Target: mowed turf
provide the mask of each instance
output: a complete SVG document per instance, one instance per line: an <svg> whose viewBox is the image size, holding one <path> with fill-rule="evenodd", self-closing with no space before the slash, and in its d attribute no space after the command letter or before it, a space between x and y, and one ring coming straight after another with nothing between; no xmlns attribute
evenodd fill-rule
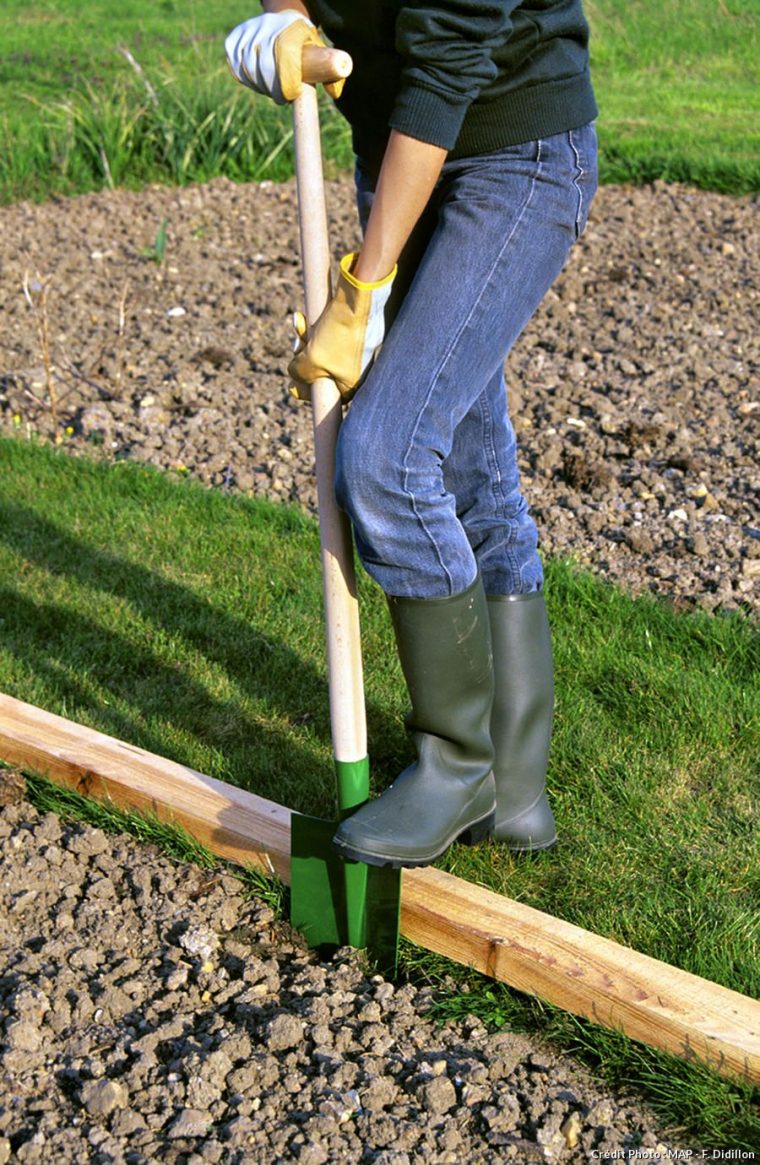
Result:
<svg viewBox="0 0 760 1165"><path fill-rule="evenodd" d="M224 0L211 6L193 2L133 0L115 6L102 0L4 0L0 15L0 196L4 201L155 181L174 183L203 180L222 174L235 179L283 178L293 172L288 111L250 94L232 80L224 58L223 39L231 27L255 11ZM677 180L731 194L760 189L760 73L756 0L666 0L656 5L647 0L585 0L592 31L592 70L600 108L601 173L603 181ZM350 163L349 132L328 101L324 103L325 149L332 166L345 169Z"/></svg>

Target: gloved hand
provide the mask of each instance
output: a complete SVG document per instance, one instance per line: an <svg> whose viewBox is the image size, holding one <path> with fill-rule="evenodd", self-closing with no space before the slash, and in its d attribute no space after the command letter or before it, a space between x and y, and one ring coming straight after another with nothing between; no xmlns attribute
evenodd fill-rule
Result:
<svg viewBox="0 0 760 1165"><path fill-rule="evenodd" d="M362 283L350 273L358 254L352 253L341 259L337 290L309 333L302 313L296 313L294 320L299 343L289 367L290 374L296 383L291 391L301 400L310 400L310 384L326 376L334 381L344 401L348 402L355 393L382 343L385 332L384 311L397 270L395 266L389 275L375 283Z"/></svg>
<svg viewBox="0 0 760 1165"><path fill-rule="evenodd" d="M301 12L285 10L275 13L266 13L239 24L226 38L225 47L230 68L238 81L260 93L269 96L279 105L296 100L300 95L303 83L301 59L304 45L326 46L312 23ZM344 84L343 80L325 84L326 91L334 98L339 97Z"/></svg>

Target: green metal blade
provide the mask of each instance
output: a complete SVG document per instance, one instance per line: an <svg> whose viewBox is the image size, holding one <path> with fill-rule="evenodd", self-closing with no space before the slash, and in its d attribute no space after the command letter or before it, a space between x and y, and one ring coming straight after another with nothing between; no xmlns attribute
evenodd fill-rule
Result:
<svg viewBox="0 0 760 1165"><path fill-rule="evenodd" d="M361 950L366 944L367 866L361 863L343 861L347 944ZM339 816L341 820L356 808L365 803L369 797L369 757L356 761L335 760Z"/></svg>
<svg viewBox="0 0 760 1165"><path fill-rule="evenodd" d="M330 844L339 822L293 813L291 817L291 924L303 934L310 946L326 951L345 945L367 950L368 956L383 974L395 974L397 961L401 872L343 860ZM335 761L341 819L367 800L369 793L369 758L354 762Z"/></svg>
<svg viewBox="0 0 760 1165"><path fill-rule="evenodd" d="M342 861L335 855L331 842L338 823L314 817L293 813L291 817L291 863L290 920L293 927L302 933L311 948L336 948L348 944L345 883Z"/></svg>
<svg viewBox="0 0 760 1165"><path fill-rule="evenodd" d="M369 958L375 965L379 973L389 977L395 976L397 969L402 871L385 867L364 866L367 872L365 920L365 947Z"/></svg>

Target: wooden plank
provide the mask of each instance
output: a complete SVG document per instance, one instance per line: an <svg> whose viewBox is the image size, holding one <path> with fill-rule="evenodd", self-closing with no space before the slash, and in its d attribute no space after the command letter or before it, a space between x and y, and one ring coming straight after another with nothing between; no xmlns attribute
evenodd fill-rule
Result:
<svg viewBox="0 0 760 1165"><path fill-rule="evenodd" d="M720 1073L760 1083L760 1003L556 918L435 869L405 870L402 886L401 931L416 943L519 989L662 1050L708 1063ZM43 773L66 786L122 806L150 811L162 819L177 821L222 857L268 870L289 880L290 810L165 759L0 694L0 757L25 769Z"/></svg>
<svg viewBox="0 0 760 1165"><path fill-rule="evenodd" d="M417 944L476 969L493 978L660 1049L688 1059L702 1059L723 1074L760 1082L760 1003L745 996L530 907L432 868L404 872L401 914L401 931Z"/></svg>
<svg viewBox="0 0 760 1165"><path fill-rule="evenodd" d="M256 866L285 880L289 880L290 830L290 810L196 771L4 695L0 695L0 759L47 776L66 787L126 809L135 809L181 825L216 854L238 863Z"/></svg>

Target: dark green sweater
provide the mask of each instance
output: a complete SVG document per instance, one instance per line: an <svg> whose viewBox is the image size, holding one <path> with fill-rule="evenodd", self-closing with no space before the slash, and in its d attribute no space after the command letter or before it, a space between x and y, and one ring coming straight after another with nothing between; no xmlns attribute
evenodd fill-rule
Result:
<svg viewBox="0 0 760 1165"><path fill-rule="evenodd" d="M311 16L335 45L346 50L354 58L354 70L338 106L352 125L355 152L372 165L381 158L390 128L448 149L454 157L482 153L575 128L593 119L597 112L588 71L588 29L579 0L443 0L439 4L423 0L307 0Z"/></svg>

